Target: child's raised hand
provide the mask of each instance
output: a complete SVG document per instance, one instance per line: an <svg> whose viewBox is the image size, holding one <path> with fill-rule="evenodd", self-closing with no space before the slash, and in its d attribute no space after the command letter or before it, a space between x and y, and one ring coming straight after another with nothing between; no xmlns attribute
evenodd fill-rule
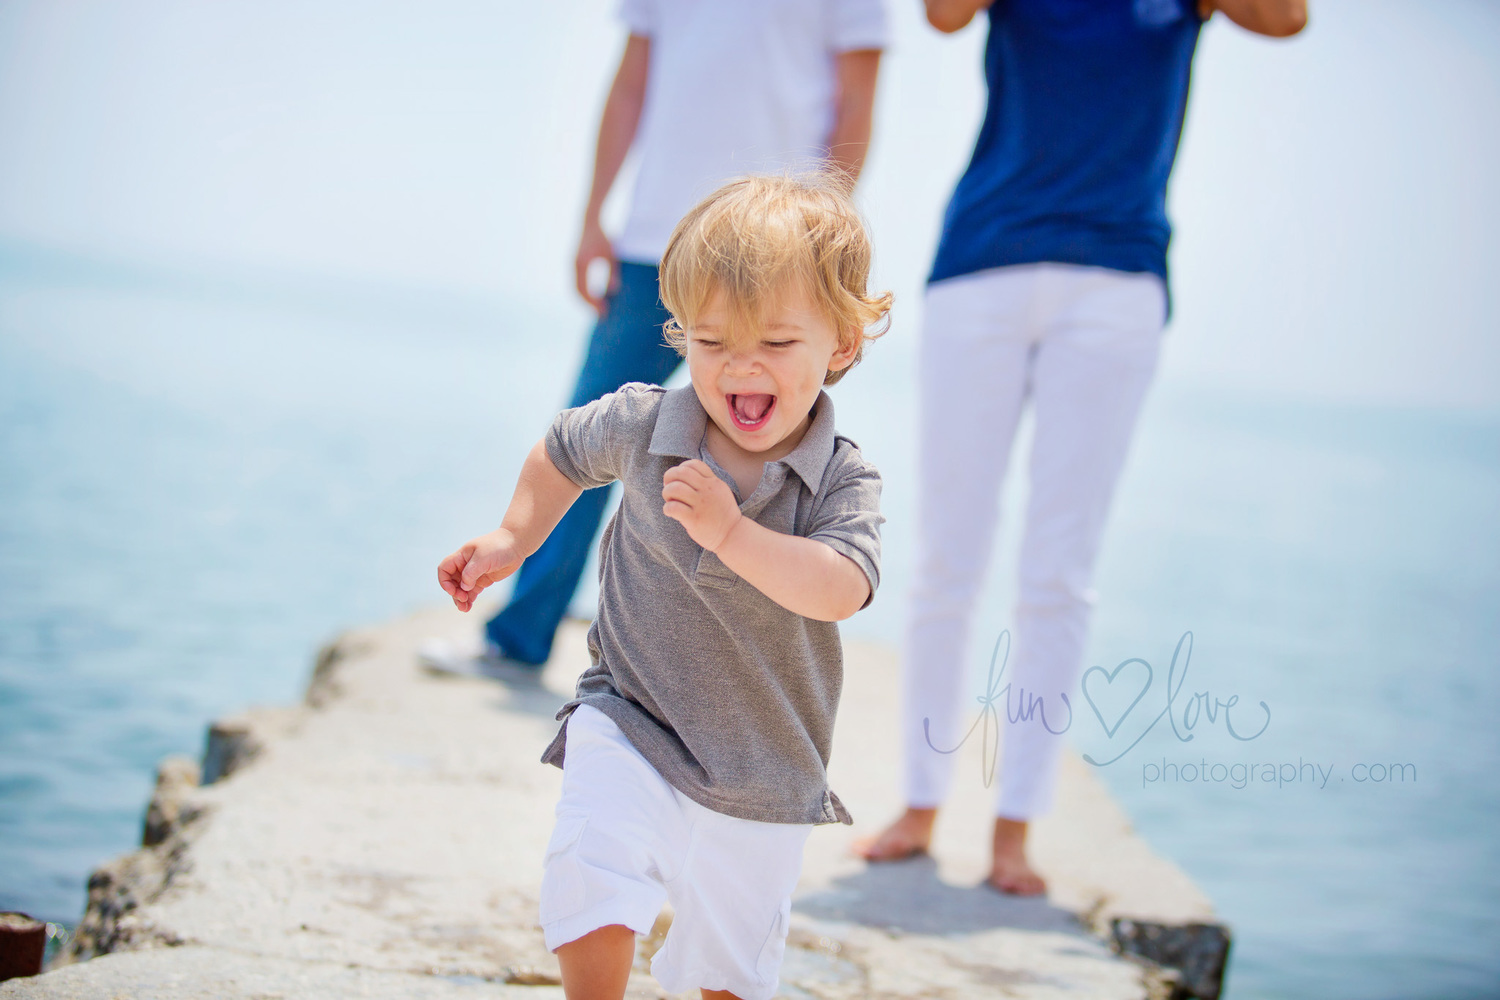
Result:
<svg viewBox="0 0 1500 1000"><path fill-rule="evenodd" d="M665 473L662 495L664 502L663 513L682 524L694 542L711 551L717 551L742 516L731 490L702 460L692 459L670 469Z"/></svg>
<svg viewBox="0 0 1500 1000"><path fill-rule="evenodd" d="M516 571L525 556L518 548L511 532L503 528L472 540L442 561L438 569L439 584L450 595L459 611L469 611L478 595L490 585L504 579Z"/></svg>

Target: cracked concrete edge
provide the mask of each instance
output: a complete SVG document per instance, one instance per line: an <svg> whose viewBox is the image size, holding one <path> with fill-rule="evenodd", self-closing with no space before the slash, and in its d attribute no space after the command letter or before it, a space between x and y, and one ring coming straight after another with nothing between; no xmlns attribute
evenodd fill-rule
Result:
<svg viewBox="0 0 1500 1000"><path fill-rule="evenodd" d="M115 858L94 870L88 879L86 908L77 927L47 969L58 969L111 953L180 946L186 943L177 932L157 927L142 913L191 867L190 846L215 807L197 792L253 764L277 739L301 727L308 713L328 707L345 693L338 677L340 666L374 651L376 639L365 631L347 631L328 643L317 653L302 705L257 707L213 721L208 727L202 762L171 754L158 765L154 791L146 809L140 849Z"/></svg>
<svg viewBox="0 0 1500 1000"><path fill-rule="evenodd" d="M0 1000L18 1000L45 997L51 1000L218 1000L227 996L271 1000L315 997L319 1000L346 1000L401 997L416 1000L459 1000L479 997L509 1000L562 1000L563 992L558 986L498 982L469 977L374 969L356 964L268 956L196 944L158 945L119 951L52 971L37 979L11 981L0 985Z"/></svg>
<svg viewBox="0 0 1500 1000"><path fill-rule="evenodd" d="M191 845L215 809L189 777L195 762L169 758L159 768L157 788L148 809L143 848L101 866L90 878L88 907L76 933L46 979L45 992L16 992L0 985L0 996L102 996L101 992L70 992L75 984L124 982L149 970L181 983L207 954L199 972L236 970L241 984L260 975L267 977L267 991L234 995L273 997L283 995L270 983L278 977L288 983L317 979L319 996L447 996L449 988L476 995L509 996L522 989L529 998L560 994L549 974L518 970L519 980L509 983L442 976L441 971L402 971L245 953L229 958L222 947L200 945L152 924L142 913L191 867ZM378 628L346 632L325 646L317 655L302 705L255 709L217 721L210 727L205 759L211 762L218 741L217 779L254 765L266 749L348 695L350 668L379 649L382 637ZM1142 997L1217 997L1217 981L1209 992L1191 992L1185 987L1183 971L1154 960L1163 956L1130 946L1119 934L1120 915L1107 896L1099 896L1091 907L1077 914L1081 925L1139 972ZM870 968L857 956L858 949L795 926L787 948L858 965L865 988L849 995L872 997L881 993L869 988ZM639 966L632 978L631 997L664 997ZM391 992L370 992L377 979L387 983ZM415 990L412 978L439 992ZM176 998L196 995L179 991L159 994ZM143 997L159 995L149 991L120 994ZM206 987L203 996L225 995Z"/></svg>

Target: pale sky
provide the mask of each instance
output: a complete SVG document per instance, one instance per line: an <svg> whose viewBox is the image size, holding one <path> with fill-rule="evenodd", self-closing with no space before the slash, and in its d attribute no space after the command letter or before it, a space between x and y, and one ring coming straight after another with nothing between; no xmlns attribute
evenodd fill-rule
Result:
<svg viewBox="0 0 1500 1000"><path fill-rule="evenodd" d="M368 3L10 0L0 7L0 242L155 265L372 281L475 298L523 302L586 319L571 295L570 263L598 111L623 38L607 3ZM1178 385L1390 404L1500 410L1500 7L1477 0L1313 0L1310 29L1290 43L1254 39L1217 18L1205 31L1197 60L1189 122L1172 190L1175 314L1162 379ZM894 356L909 351L920 319L920 290L945 199L966 158L981 108L980 29L943 38L920 22L916 0L892 0L897 39L883 66L875 142L861 195L877 237L877 278L899 294Z"/></svg>

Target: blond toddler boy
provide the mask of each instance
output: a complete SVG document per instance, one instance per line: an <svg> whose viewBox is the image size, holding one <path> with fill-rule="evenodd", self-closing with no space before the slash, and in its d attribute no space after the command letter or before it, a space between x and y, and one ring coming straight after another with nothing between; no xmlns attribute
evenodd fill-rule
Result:
<svg viewBox="0 0 1500 1000"><path fill-rule="evenodd" d="M564 724L542 759L564 768L563 790L543 868L539 917L548 947L557 953L569 1000L622 997L634 956L635 934L649 931L664 901L672 902L676 918L651 968L664 989L763 1000L775 992L805 840L813 825L850 820L825 778L843 670L837 623L870 603L879 576L879 475L853 442L835 432L832 402L823 390L859 360L870 327L888 317L890 297L866 292L871 248L862 223L838 180L753 177L730 182L697 206L676 226L661 263L661 297L671 314L665 336L686 358L692 385L674 390L636 383L558 416L528 457L500 529L466 543L439 566L439 581L461 611L535 551L582 490L622 481L623 501L600 541L600 610L587 638L592 662L558 717Z"/></svg>

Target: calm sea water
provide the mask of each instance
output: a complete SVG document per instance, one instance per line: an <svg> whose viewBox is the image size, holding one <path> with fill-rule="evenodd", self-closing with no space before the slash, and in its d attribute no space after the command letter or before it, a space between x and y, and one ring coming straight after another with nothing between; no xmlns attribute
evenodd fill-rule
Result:
<svg viewBox="0 0 1500 1000"><path fill-rule="evenodd" d="M207 721L251 703L297 700L316 647L347 625L380 620L437 600L431 567L455 542L495 521L520 459L564 393L580 340L575 313L548 314L505 303L137 268L42 255L9 248L0 263L0 905L69 924L81 913L88 870L135 844L155 762L166 753L198 753ZM1110 669L1132 657L1151 663L1155 678L1112 741L1079 724L1077 743L1102 761L1164 706L1167 663L1182 632L1195 635L1184 699L1201 690L1228 701L1241 736L1271 721L1259 738L1241 741L1202 719L1185 744L1162 723L1102 774L1149 840L1199 881L1237 933L1228 996L1482 997L1500 994L1500 794L1497 790L1500 622L1500 417L1313 405L1282 399L1196 395L1164 384L1150 402L1104 554L1091 662ZM912 448L909 349L899 331L836 391L841 423L882 466L888 485L886 614L854 618L847 632L894 641L910 562ZM976 648L1007 626L1016 518L1009 518ZM1298 780L1264 781L1264 768L1296 765ZM1011 485L1006 513L1023 503L1021 484ZM1236 788L1233 765L1258 776ZM988 650L975 648L976 685Z"/></svg>

